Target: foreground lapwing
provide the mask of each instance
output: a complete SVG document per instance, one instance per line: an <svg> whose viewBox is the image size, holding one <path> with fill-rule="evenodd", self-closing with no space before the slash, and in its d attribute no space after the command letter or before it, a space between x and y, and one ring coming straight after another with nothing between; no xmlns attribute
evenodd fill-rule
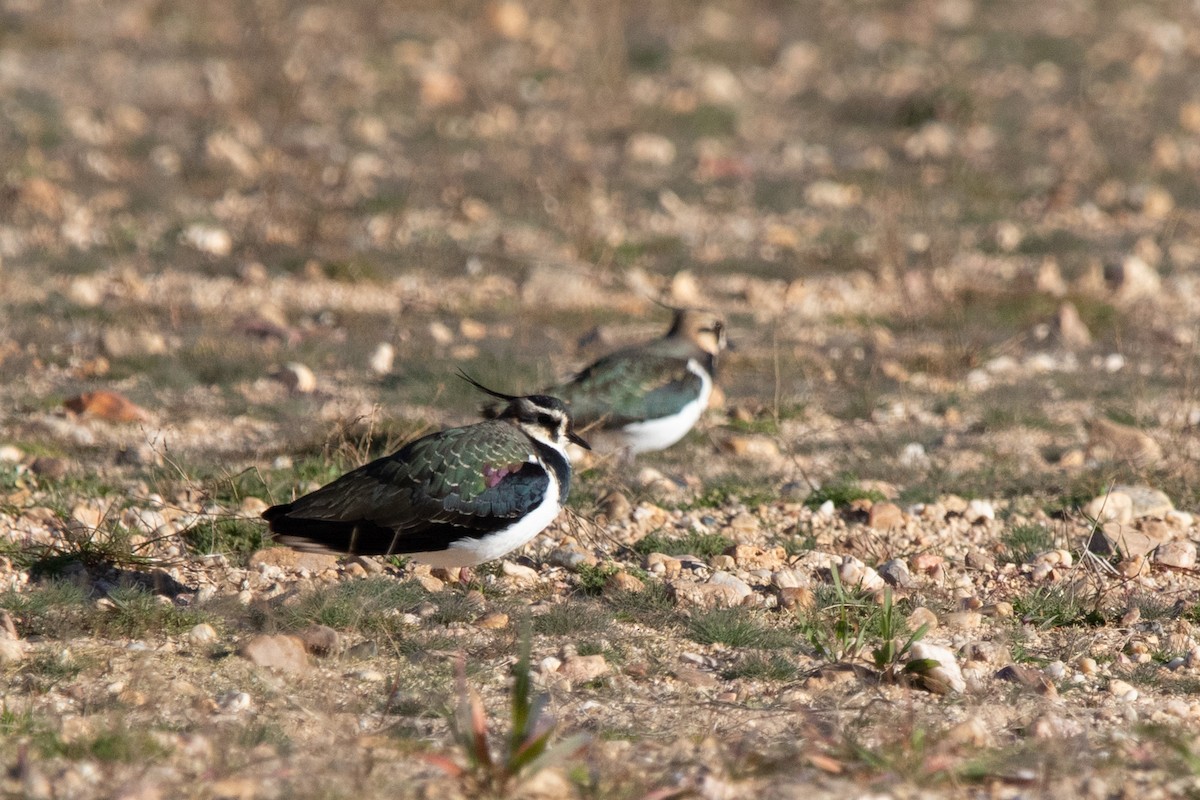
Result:
<svg viewBox="0 0 1200 800"><path fill-rule="evenodd" d="M665 449L676 443L697 423L708 404L713 387L717 357L726 346L725 323L719 315L706 310L678 309L668 332L661 338L614 352L590 365L568 382L547 391L567 402L574 420L582 428L593 426L609 435L618 449L624 449L629 455Z"/></svg>
<svg viewBox="0 0 1200 800"><path fill-rule="evenodd" d="M495 418L474 425L444 430L411 442L392 455L375 460L294 501L270 507L262 514L279 542L306 551L377 555L403 554L438 567L469 567L494 559L524 545L554 520L570 491L571 465L564 449L569 441L588 449L588 443L574 433L571 415L561 400L547 395L513 396L494 391L461 374L466 381L505 403Z"/></svg>

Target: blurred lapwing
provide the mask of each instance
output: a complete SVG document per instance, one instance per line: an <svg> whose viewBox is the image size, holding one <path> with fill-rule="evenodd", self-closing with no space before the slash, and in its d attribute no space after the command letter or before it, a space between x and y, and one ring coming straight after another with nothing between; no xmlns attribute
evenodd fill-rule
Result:
<svg viewBox="0 0 1200 800"><path fill-rule="evenodd" d="M546 391L567 401L573 420L582 428L594 427L609 434L616 446L631 455L664 449L678 442L697 423L707 406L712 392L718 355L726 346L725 323L719 315L706 310L678 309L668 332L661 338L617 351L600 359L583 370L567 383Z"/></svg>
<svg viewBox="0 0 1200 800"><path fill-rule="evenodd" d="M304 551L381 555L402 554L439 567L469 567L494 559L526 544L553 521L568 496L572 469L565 451L568 441L588 449L588 444L573 431L572 417L561 400L546 395L512 396L488 389L460 372L465 381L505 403L495 418L474 425L444 430L413 441L391 455L375 460L296 500L269 508L262 514L279 542Z"/></svg>

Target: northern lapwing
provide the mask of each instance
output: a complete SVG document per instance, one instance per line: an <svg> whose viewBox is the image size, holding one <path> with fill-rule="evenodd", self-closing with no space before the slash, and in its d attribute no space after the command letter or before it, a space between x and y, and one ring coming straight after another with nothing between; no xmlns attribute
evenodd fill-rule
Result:
<svg viewBox="0 0 1200 800"><path fill-rule="evenodd" d="M661 338L617 351L596 361L567 382L546 391L566 401L575 422L582 428L593 426L609 435L618 449L624 449L629 455L665 449L676 443L697 423L708 404L712 391L718 354L726 347L725 323L719 315L706 310L678 309L668 332Z"/></svg>
<svg viewBox="0 0 1200 800"><path fill-rule="evenodd" d="M270 507L262 515L280 543L305 551L376 555L402 554L439 567L468 567L498 558L530 541L556 518L569 493L572 469L565 450L569 441L587 449L590 445L573 431L572 418L562 400L547 395L513 396L490 390L462 373L466 381L505 403L494 419L434 433L411 442L393 454L371 462L294 501Z"/></svg>

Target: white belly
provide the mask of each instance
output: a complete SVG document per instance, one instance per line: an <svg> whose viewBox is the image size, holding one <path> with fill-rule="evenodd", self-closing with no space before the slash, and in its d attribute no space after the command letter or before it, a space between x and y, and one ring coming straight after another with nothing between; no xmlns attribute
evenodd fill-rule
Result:
<svg viewBox="0 0 1200 800"><path fill-rule="evenodd" d="M500 557L524 545L553 522L560 510L560 488L553 470L547 470L550 482L543 501L528 514L506 529L491 533L481 538L464 537L453 542L444 550L413 553L408 555L416 561L438 567L451 568L474 566Z"/></svg>
<svg viewBox="0 0 1200 800"><path fill-rule="evenodd" d="M704 369L693 359L689 359L687 366L688 370L700 378L702 385L698 397L684 406L680 411L671 416L647 421L627 424L619 431L619 437L632 454L661 450L671 446L684 437L698 421L707 406L712 389L712 379Z"/></svg>

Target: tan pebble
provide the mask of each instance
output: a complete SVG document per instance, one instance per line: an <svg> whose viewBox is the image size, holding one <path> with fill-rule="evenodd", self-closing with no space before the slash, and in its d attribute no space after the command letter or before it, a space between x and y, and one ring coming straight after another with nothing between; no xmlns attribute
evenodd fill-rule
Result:
<svg viewBox="0 0 1200 800"><path fill-rule="evenodd" d="M271 635L259 634L246 641L238 650L239 655L257 665L286 672L299 673L307 671L310 665L304 644L298 637L287 635Z"/></svg>
<svg viewBox="0 0 1200 800"><path fill-rule="evenodd" d="M92 391L67 400L62 405L75 414L86 415L113 422L136 422L148 420L150 414L119 393L107 390Z"/></svg>
<svg viewBox="0 0 1200 800"><path fill-rule="evenodd" d="M646 558L644 568L650 572L668 579L678 577L682 569L682 563L674 557L659 553L649 553Z"/></svg>
<svg viewBox="0 0 1200 800"><path fill-rule="evenodd" d="M918 573L929 573L944 566L944 559L942 556L932 553L921 553L914 556L910 559L910 566L913 572Z"/></svg>
<svg viewBox="0 0 1200 800"><path fill-rule="evenodd" d="M1136 578L1148 573L1150 569L1149 561L1142 554L1120 562L1117 567L1118 572L1125 578Z"/></svg>
<svg viewBox="0 0 1200 800"><path fill-rule="evenodd" d="M794 586L796 587L784 587L779 589L779 603L783 608L802 612L810 610L815 606L815 595L812 590L805 587Z"/></svg>
<svg viewBox="0 0 1200 800"><path fill-rule="evenodd" d="M1058 459L1057 464L1060 468L1067 469L1076 469L1084 466L1086 459L1086 455L1082 449L1074 448L1066 451Z"/></svg>
<svg viewBox="0 0 1200 800"><path fill-rule="evenodd" d="M429 324L428 329L430 335L434 342L441 345L448 345L454 341L455 335L448 326L439 321L434 321Z"/></svg>
<svg viewBox="0 0 1200 800"><path fill-rule="evenodd" d="M188 634L189 641L195 646L203 646L215 643L218 639L218 635L213 626L207 623L199 623L192 628Z"/></svg>
<svg viewBox="0 0 1200 800"><path fill-rule="evenodd" d="M25 657L25 643L18 639L11 639L7 637L0 637L0 664L16 663Z"/></svg>
<svg viewBox="0 0 1200 800"><path fill-rule="evenodd" d="M1002 618L1012 617L1014 613L1014 609L1011 603L1004 601L985 605L980 608L980 612L986 616L990 616Z"/></svg>
<svg viewBox="0 0 1200 800"><path fill-rule="evenodd" d="M713 569L722 570L731 570L735 569L737 565L735 560L732 556L726 555L715 555L710 560L710 565Z"/></svg>
<svg viewBox="0 0 1200 800"><path fill-rule="evenodd" d="M239 505L239 509L247 515L257 516L267 509L267 503L258 497L246 496Z"/></svg>
<svg viewBox="0 0 1200 800"><path fill-rule="evenodd" d="M939 622L937 615L929 609L923 606L919 606L906 618L906 624L909 630L915 631L924 625L928 625L927 631L935 630L938 626Z"/></svg>
<svg viewBox="0 0 1200 800"><path fill-rule="evenodd" d="M756 532L760 527L758 519L750 513L744 512L738 514L731 520L729 524L732 529L738 533L747 534Z"/></svg>
<svg viewBox="0 0 1200 800"><path fill-rule="evenodd" d="M896 504L886 501L872 504L868 514L868 526L874 529L884 531L902 527L904 523L904 513Z"/></svg>
<svg viewBox="0 0 1200 800"><path fill-rule="evenodd" d="M488 330L486 325L475 320L464 318L459 322L459 330L463 338L474 341L480 341L486 339L488 335Z"/></svg>
<svg viewBox="0 0 1200 800"><path fill-rule="evenodd" d="M532 583L539 581L539 574L534 568L508 561L503 561L501 566L503 574L507 577L518 583Z"/></svg>
<svg viewBox="0 0 1200 800"><path fill-rule="evenodd" d="M725 552L732 556L737 566L743 569L758 569L777 570L785 565L787 557L786 551L782 547L764 548L752 545L737 544Z"/></svg>
<svg viewBox="0 0 1200 800"><path fill-rule="evenodd" d="M488 11L489 21L495 31L506 38L511 39L519 39L524 36L529 26L529 15L524 6L514 0L503 0L489 4Z"/></svg>
<svg viewBox="0 0 1200 800"><path fill-rule="evenodd" d="M485 615L476 621L475 625L480 628L487 629L502 629L508 626L509 622L509 616L501 612L493 612Z"/></svg>
<svg viewBox="0 0 1200 800"><path fill-rule="evenodd" d="M458 104L464 100L466 95L466 90L462 80L457 76L446 70L438 67L433 67L424 71L420 76L420 84L419 95L421 104L427 108L439 108Z"/></svg>
<svg viewBox="0 0 1200 800"><path fill-rule="evenodd" d="M302 552L286 547L267 547L252 554L249 560L250 569L257 569L263 564L278 567L285 570L294 571L306 570L311 574L318 574L328 569L336 567L337 561L337 556L325 553L314 553Z"/></svg>
<svg viewBox="0 0 1200 800"><path fill-rule="evenodd" d="M738 606L744 597L736 587L721 583L713 583L699 584L687 582L682 582L671 585L672 593L677 603L682 607L688 608L709 609Z"/></svg>
<svg viewBox="0 0 1200 800"><path fill-rule="evenodd" d="M1126 702L1131 702L1136 701L1139 695L1138 691L1130 684L1120 679L1112 679L1108 685L1108 692L1119 700Z"/></svg>
<svg viewBox="0 0 1200 800"><path fill-rule="evenodd" d="M423 587L428 593L440 593L445 587L445 582L437 578L430 574L414 574L413 579Z"/></svg>
<svg viewBox="0 0 1200 800"><path fill-rule="evenodd" d="M996 673L996 678L1016 683L1049 698L1056 698L1058 694L1056 686L1043 671L1032 667L1019 664L1007 664Z"/></svg>
<svg viewBox="0 0 1200 800"><path fill-rule="evenodd" d="M982 614L975 611L962 611L960 612L954 612L941 616L941 622L947 627L968 630L979 628L982 621Z"/></svg>
<svg viewBox="0 0 1200 800"><path fill-rule="evenodd" d="M360 563L352 562L344 566L344 572L347 576L357 578L366 577L367 571Z"/></svg>
<svg viewBox="0 0 1200 800"><path fill-rule="evenodd" d="M364 556L356 556L352 563L355 563L362 567L366 573L373 574L381 574L384 570L383 565L376 558Z"/></svg>
<svg viewBox="0 0 1200 800"><path fill-rule="evenodd" d="M1099 673L1100 669L1096 659L1089 657L1083 657L1079 659L1078 668L1081 673L1086 676L1093 676Z"/></svg>
<svg viewBox="0 0 1200 800"><path fill-rule="evenodd" d="M340 636L337 631L328 626L316 624L303 629L298 635L307 652L319 656L328 656L337 652L340 648Z"/></svg>
<svg viewBox="0 0 1200 800"><path fill-rule="evenodd" d="M971 717L953 726L947 733L947 739L954 744L978 748L990 746L992 739L989 727L985 721L978 717Z"/></svg>
<svg viewBox="0 0 1200 800"><path fill-rule="evenodd" d="M1170 567L1181 569L1190 569L1194 567L1197 561L1197 547L1192 541L1171 541L1161 545L1155 550L1154 557L1155 562Z"/></svg>
<svg viewBox="0 0 1200 800"><path fill-rule="evenodd" d="M607 516L610 521L615 521L627 519L632 511L632 507L625 495L620 492L612 491L603 496L598 503L600 510Z"/></svg>
<svg viewBox="0 0 1200 800"><path fill-rule="evenodd" d="M574 656L566 660L558 670L557 674L572 682L585 682L594 680L608 673L610 669L602 654L584 656Z"/></svg>
<svg viewBox="0 0 1200 800"><path fill-rule="evenodd" d="M674 677L681 682L696 688L713 688L720 685L720 681L713 675L691 666L682 665L674 669Z"/></svg>
<svg viewBox="0 0 1200 800"><path fill-rule="evenodd" d="M622 571L615 573L608 578L606 582L605 590L609 592L642 592L645 588L645 583L640 579L633 575Z"/></svg>
<svg viewBox="0 0 1200 800"><path fill-rule="evenodd" d="M779 457L780 453L779 447L774 440L761 436L734 435L727 438L721 443L722 448L736 457L743 458L770 461Z"/></svg>
<svg viewBox="0 0 1200 800"><path fill-rule="evenodd" d="M0 639L18 640L20 638L12 615L8 610L0 609Z"/></svg>

